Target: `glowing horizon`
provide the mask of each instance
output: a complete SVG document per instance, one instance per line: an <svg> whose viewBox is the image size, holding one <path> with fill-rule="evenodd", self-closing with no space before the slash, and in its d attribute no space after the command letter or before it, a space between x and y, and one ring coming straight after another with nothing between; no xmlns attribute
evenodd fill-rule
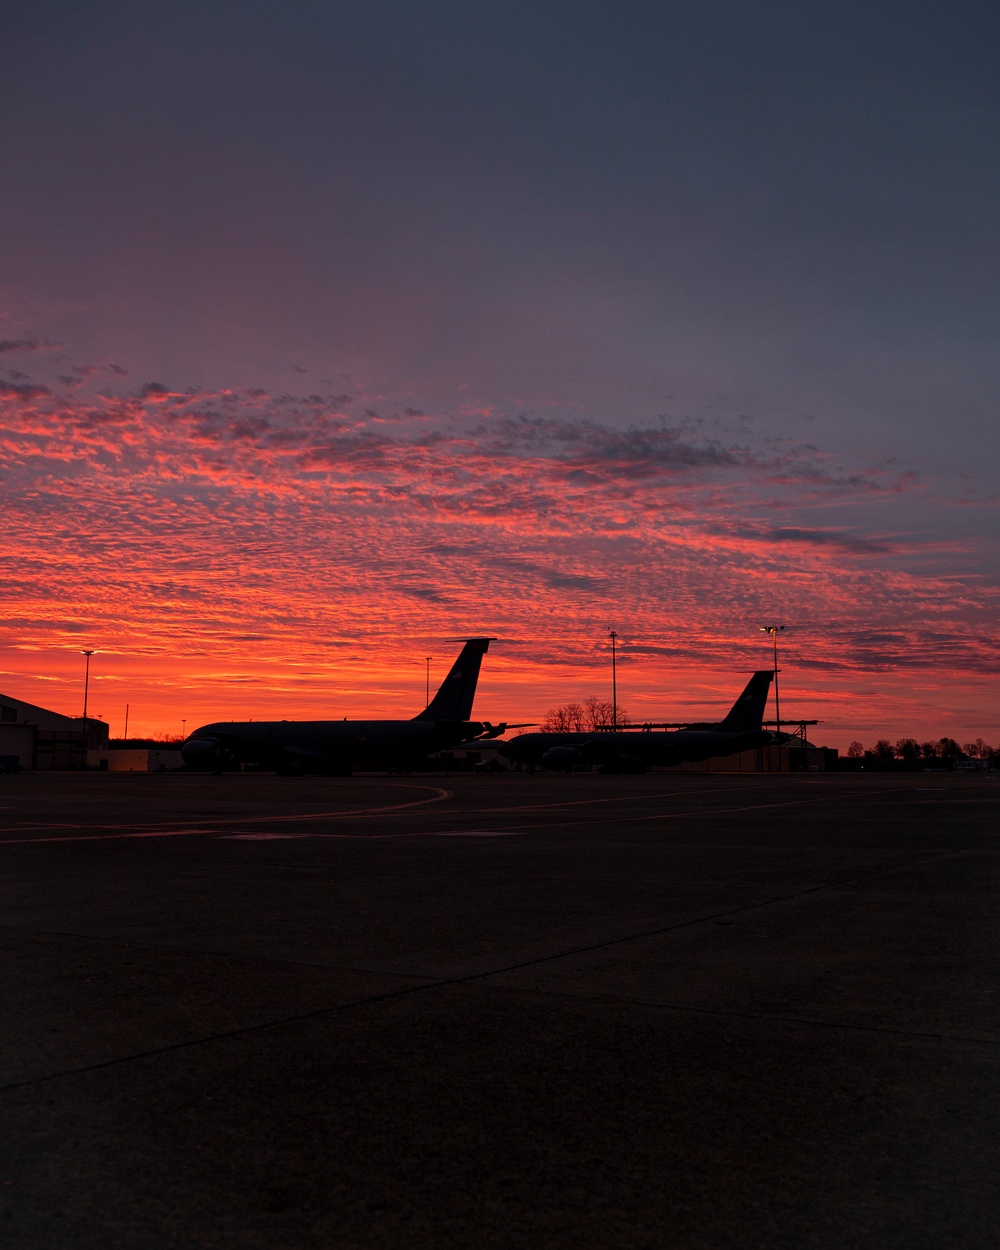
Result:
<svg viewBox="0 0 1000 1250"><path fill-rule="evenodd" d="M498 635L484 664L475 715L494 721L538 720L554 705L609 691L607 630L619 632L619 698L636 720L721 715L753 669L771 666L770 644L758 626L781 620L782 713L822 720L816 739L843 748L856 737L997 737L998 718L987 692L996 672L995 591L982 577L983 546L972 539L934 537L925 520L992 504L945 496L906 464L848 463L810 443L770 437L751 426L662 419L639 425L463 404L439 413L362 394L271 394L258 387L173 389L156 382L128 388L124 367L88 363L46 373L36 351L32 376L0 385L0 443L7 508L0 553L6 581L1 691L70 714L82 697L81 646L95 647L89 708L120 734L128 701L130 733L179 732L216 719L412 716L423 706L424 656L433 656L432 683L440 681L458 648L444 639L481 632ZM912 525L915 500L925 525Z"/></svg>

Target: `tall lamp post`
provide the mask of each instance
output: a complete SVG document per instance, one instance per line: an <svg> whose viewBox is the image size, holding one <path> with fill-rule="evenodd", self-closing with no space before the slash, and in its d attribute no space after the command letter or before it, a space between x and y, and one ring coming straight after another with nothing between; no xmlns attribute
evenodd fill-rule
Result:
<svg viewBox="0 0 1000 1250"><path fill-rule="evenodd" d="M608 632L611 642L612 664L613 703L612 708L612 728L613 732L617 732L617 693L616 670L616 643L617 635L616 631L612 630Z"/></svg>
<svg viewBox="0 0 1000 1250"><path fill-rule="evenodd" d="M429 705L429 679L430 665L432 657L428 656L425 659L425 710Z"/></svg>
<svg viewBox="0 0 1000 1250"><path fill-rule="evenodd" d="M83 764L86 768L87 758L88 743L87 726L87 716L89 685L89 675L90 657L96 652L92 649L85 649L80 652L86 657L84 703L83 708Z"/></svg>
<svg viewBox="0 0 1000 1250"><path fill-rule="evenodd" d="M778 678L777 634L785 629L785 625L772 625L767 627L760 627L760 632L764 632L772 636L773 644L773 660L774 682L776 731L778 736L778 745L780 746L781 723L780 716L780 706Z"/></svg>

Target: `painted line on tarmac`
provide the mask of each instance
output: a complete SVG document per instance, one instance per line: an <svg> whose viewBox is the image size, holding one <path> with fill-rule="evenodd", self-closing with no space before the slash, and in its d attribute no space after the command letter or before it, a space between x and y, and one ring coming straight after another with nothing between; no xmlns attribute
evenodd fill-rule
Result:
<svg viewBox="0 0 1000 1250"><path fill-rule="evenodd" d="M215 834L216 840L249 840L258 841L284 839L345 840L374 841L407 838L454 837L491 837L520 836L527 831L545 827L541 825L530 825L515 829L484 830L434 831L414 833L410 831L384 834L364 834L333 833L329 834L308 832L296 834L263 833L229 834Z"/></svg>
<svg viewBox="0 0 1000 1250"><path fill-rule="evenodd" d="M531 831L554 828L551 822L497 830L446 831L418 831L406 830L383 834L310 832L284 836L317 840L361 840L365 841L433 838L438 837L486 837L519 836ZM632 815L624 814L616 817L574 822L574 828L597 825L647 822L651 820L672 820L813 804L826 802L832 797L827 795L819 798L795 800L779 803L745 805L695 811ZM249 835L215 835L221 840L238 838L260 840L279 835ZM863 793L874 796L909 792L903 788ZM835 798L847 798L860 792L852 791Z"/></svg>
<svg viewBox="0 0 1000 1250"><path fill-rule="evenodd" d="M435 838L440 837L499 837L520 836L536 830L554 828L551 822L495 830L435 831L421 831L405 830L387 833L338 833L308 832L290 835L216 834L217 840L269 840L276 837L321 840L339 840L368 841ZM821 803L829 800L832 796L826 795L818 798L794 800L778 803L745 805L695 811L632 815L624 814L616 817L574 822L574 827L613 824L646 822L652 820L672 820ZM908 792L902 788L863 793L874 795ZM848 798L860 792L852 791L835 798Z"/></svg>
<svg viewBox="0 0 1000 1250"><path fill-rule="evenodd" d="M598 825L648 822L653 820L666 821L723 814L816 804L853 797L862 792L866 797L909 792L904 787L871 792L852 791L841 795L795 800L777 803L743 805L704 810L636 815L622 814L614 817L574 822L574 828ZM446 831L431 831L425 832L407 830L386 834L365 834L313 833L300 835L316 839L371 840L457 836ZM522 825L517 828L498 831L494 836L507 836L540 829L550 829L554 827L550 821L544 824Z"/></svg>
<svg viewBox="0 0 1000 1250"><path fill-rule="evenodd" d="M608 797L561 801L556 803L534 804L519 806L475 809L483 814L527 812L585 805L618 802L637 802L681 796L691 797L690 790L674 790L676 791L647 794L627 794ZM736 791L756 788L752 785L733 787L719 787L699 792L704 795L726 792L732 793ZM768 789L778 787L769 785Z"/></svg>
<svg viewBox="0 0 1000 1250"><path fill-rule="evenodd" d="M212 829L182 829L165 831L140 831L123 834L119 833L97 834L90 835L82 834L47 837L36 837L0 840L0 845L20 845L86 842L103 840L148 839L191 836L212 836L216 831Z"/></svg>
<svg viewBox="0 0 1000 1250"><path fill-rule="evenodd" d="M914 787L897 787L878 791L853 790L840 794L765 804L753 804L684 812L655 813L641 815L619 814L614 817L574 822L574 827L672 820L834 802L859 796L870 797L891 794L914 793ZM213 836L220 840L230 837L245 840L268 840L250 835L228 835L218 833L216 827L211 829L143 830L124 833L7 839L0 840L0 845L60 843L102 840L122 840L187 836ZM406 838L420 839L429 837L470 836L446 831L423 832L405 830L386 834L352 834L309 832L285 836L321 840L396 840ZM369 809L337 815L367 815L389 812L440 800L431 799L380 809ZM553 828L551 823L490 832L489 836L511 836L541 828ZM307 817L278 817L261 819L290 821L321 819L322 813ZM450 797L450 792L440 791L440 798ZM246 823L260 823L255 818L248 821ZM487 836L484 832L476 836Z"/></svg>
<svg viewBox="0 0 1000 1250"><path fill-rule="evenodd" d="M284 840L291 840L310 837L310 834L265 833L244 833L242 834L233 834L215 835L217 840L234 840L257 841Z"/></svg>
<svg viewBox="0 0 1000 1250"><path fill-rule="evenodd" d="M692 798L724 793L731 794L746 790L761 791L785 789L785 783L776 782L763 786L753 783L735 786L720 786L700 791L694 796L689 789L647 794L624 794L608 797L561 801L557 803L507 807L470 809L481 815L539 811L565 807L586 806L608 803L640 802L650 800L677 797ZM824 798L836 799L869 792L859 787L841 794L825 795ZM796 784L816 785L819 779L811 776L796 778ZM946 787L913 787L915 793L944 791ZM465 814L465 810L455 811L454 815ZM800 800L804 802L821 800Z"/></svg>
<svg viewBox="0 0 1000 1250"><path fill-rule="evenodd" d="M263 817L248 816L211 818L208 822L214 826L237 823L252 824L283 822L306 822L324 819L341 819L351 817L377 815L409 809L443 801L453 797L453 792L437 787L416 786L407 788L430 789L434 793L428 798L374 808L354 809L346 811ZM0 845L36 843L105 840L151 837L185 836L200 833L212 835L216 829L164 829L161 822L157 825L144 824L123 826L113 825L99 826L103 829L129 828L129 833L78 834L73 836L0 839ZM26 827L65 829L69 828L86 829L94 826L61 824L40 824ZM24 829L24 824L1 832L17 832Z"/></svg>
<svg viewBox="0 0 1000 1250"><path fill-rule="evenodd" d="M360 816L377 815L419 807L444 801L454 796L452 791L438 787L411 785L404 783L387 783L399 788L431 790L433 794L428 798L378 807L335 812L261 817L239 817L214 819L209 823L220 824L247 823L251 824L266 823L282 823L319 820L324 819L343 819Z"/></svg>
<svg viewBox="0 0 1000 1250"><path fill-rule="evenodd" d="M498 837L521 836L531 828L537 828L537 825L515 830L506 829L498 830L476 830L437 832L419 836L444 837Z"/></svg>
<svg viewBox="0 0 1000 1250"><path fill-rule="evenodd" d="M792 800L774 803L742 805L714 809L704 812L674 813L627 816L621 818L603 818L598 820L580 822L587 825L615 823L620 819L635 823L659 819L668 820L686 816L710 815L737 812L752 811L831 802L856 796L859 791L851 791L846 794L834 796L826 795L816 798ZM905 792L902 788L871 792L867 794L873 796Z"/></svg>

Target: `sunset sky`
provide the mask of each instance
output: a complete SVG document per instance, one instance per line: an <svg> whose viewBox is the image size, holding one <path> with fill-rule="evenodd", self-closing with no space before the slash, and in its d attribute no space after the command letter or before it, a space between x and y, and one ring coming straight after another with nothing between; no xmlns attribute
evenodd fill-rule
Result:
<svg viewBox="0 0 1000 1250"><path fill-rule="evenodd" d="M2 16L0 216L0 691L75 715L82 711L83 647L95 647L89 707L120 734L128 702L131 733L177 732L214 719L414 715L423 706L425 656L440 681L465 634L497 635L483 668L477 716L532 721L555 704L611 691L607 630L620 634L619 700L634 717L678 719L720 713L771 652L759 626L781 621L782 712L821 719L813 739L837 746L904 736L1000 740L998 597L1000 495L998 253L1000 87L996 9L982 4L723 3L394 0L150 4L38 0Z"/></svg>

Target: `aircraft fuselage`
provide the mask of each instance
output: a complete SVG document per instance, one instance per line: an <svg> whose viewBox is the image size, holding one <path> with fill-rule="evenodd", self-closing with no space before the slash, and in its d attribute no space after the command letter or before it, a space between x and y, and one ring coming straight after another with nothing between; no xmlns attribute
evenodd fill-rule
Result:
<svg viewBox="0 0 1000 1250"><path fill-rule="evenodd" d="M478 736L486 727L479 722L391 721L340 721L220 722L200 727L184 746L184 759L192 765L215 769L251 764L281 772L314 772L344 774L359 769L405 768L433 753Z"/></svg>
<svg viewBox="0 0 1000 1250"><path fill-rule="evenodd" d="M771 743L772 735L765 731L725 732L709 730L645 731L540 733L521 735L498 748L510 760L527 765L568 770L577 765L600 765L627 769L631 767L667 766L734 754Z"/></svg>

